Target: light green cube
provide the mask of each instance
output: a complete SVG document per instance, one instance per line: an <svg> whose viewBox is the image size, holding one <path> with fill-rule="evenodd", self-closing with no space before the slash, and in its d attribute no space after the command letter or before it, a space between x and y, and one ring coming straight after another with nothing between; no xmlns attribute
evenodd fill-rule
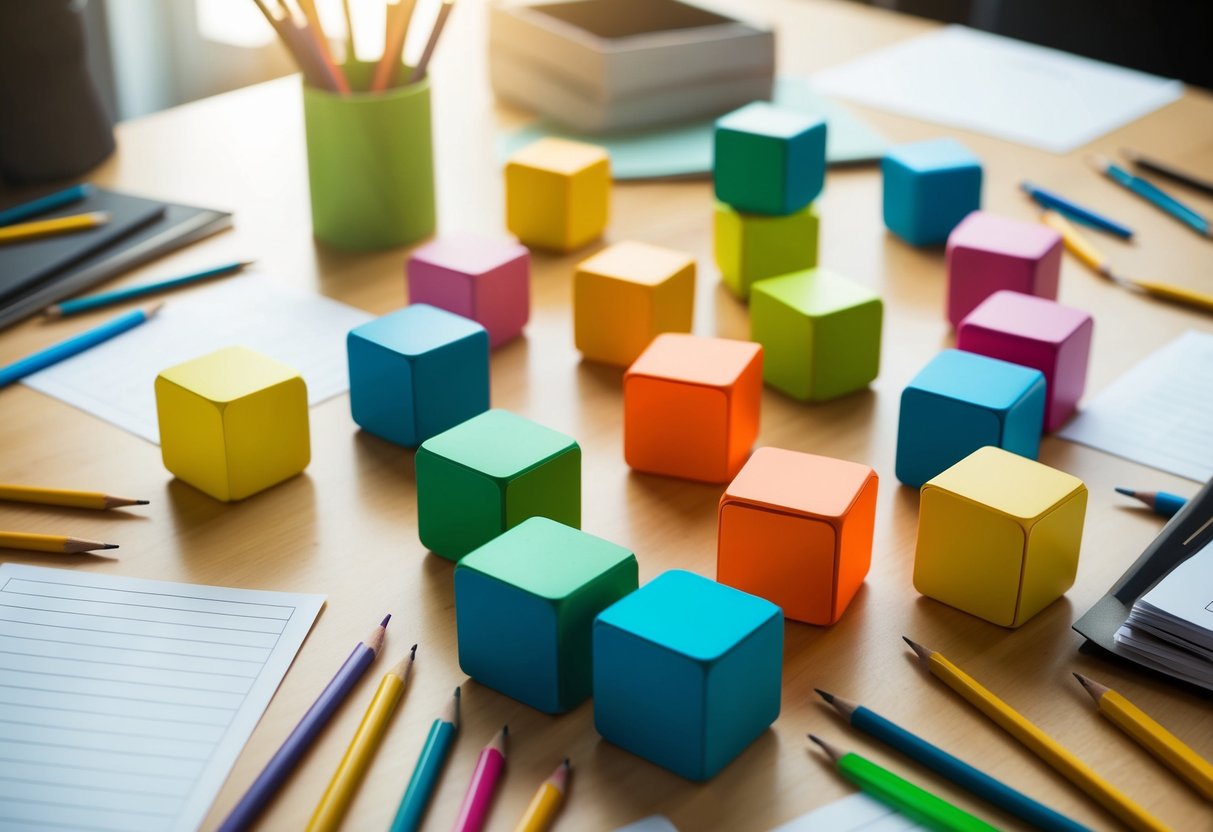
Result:
<svg viewBox="0 0 1213 832"><path fill-rule="evenodd" d="M813 204L783 217L739 212L725 203L716 202L714 232L715 258L725 286L734 294L744 300L749 298L752 284L761 279L815 267L817 263L819 219Z"/></svg>
<svg viewBox="0 0 1213 832"><path fill-rule="evenodd" d="M883 305L880 297L865 287L825 269L817 268L763 280L753 287L750 305L751 339L764 347L763 375L765 382L795 399L817 401L828 400L866 387L879 373Z"/></svg>

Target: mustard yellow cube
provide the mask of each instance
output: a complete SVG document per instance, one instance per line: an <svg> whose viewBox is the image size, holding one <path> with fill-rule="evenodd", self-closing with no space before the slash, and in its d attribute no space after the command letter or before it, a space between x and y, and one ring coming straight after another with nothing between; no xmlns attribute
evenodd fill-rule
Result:
<svg viewBox="0 0 1213 832"><path fill-rule="evenodd" d="M657 335L667 332L690 332L692 326L696 269L694 258L688 254L639 242L622 242L610 246L579 264L574 275L573 308L575 346L587 360L627 367L643 352Z"/></svg>
<svg viewBox="0 0 1213 832"><path fill-rule="evenodd" d="M914 576L914 587L922 594L998 625L1017 628L1066 592L1075 580L1087 501L1087 489L1080 479L1035 461L989 445L974 452L922 485Z"/></svg>
<svg viewBox="0 0 1213 832"><path fill-rule="evenodd" d="M520 149L508 161L505 168L506 202L506 223L509 230L526 246L563 252L574 250L600 237L605 230L608 219L611 175L608 154L602 147L557 138L544 138Z"/></svg>
<svg viewBox="0 0 1213 832"><path fill-rule="evenodd" d="M306 386L298 371L244 347L229 347L166 369L154 380L162 453L165 466L173 475L220 501L241 500L303 471L310 460L309 418Z"/></svg>

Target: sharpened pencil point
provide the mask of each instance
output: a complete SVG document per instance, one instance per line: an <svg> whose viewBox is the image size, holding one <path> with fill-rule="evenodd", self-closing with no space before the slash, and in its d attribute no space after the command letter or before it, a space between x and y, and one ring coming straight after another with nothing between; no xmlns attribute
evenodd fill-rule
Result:
<svg viewBox="0 0 1213 832"><path fill-rule="evenodd" d="M1137 493L1133 489L1122 487L1115 487L1115 492L1131 497L1135 497Z"/></svg>
<svg viewBox="0 0 1213 832"><path fill-rule="evenodd" d="M814 687L815 692L824 700L828 703L834 703L834 697L833 695L822 690Z"/></svg>
<svg viewBox="0 0 1213 832"><path fill-rule="evenodd" d="M1098 704L1102 695L1108 691L1106 687L1074 671L1073 675L1078 681L1089 696Z"/></svg>
<svg viewBox="0 0 1213 832"><path fill-rule="evenodd" d="M104 544L96 548L103 550L108 550L120 548L118 544Z"/></svg>
<svg viewBox="0 0 1213 832"><path fill-rule="evenodd" d="M414 643L410 650L410 656L409 658L410 662L414 661L418 645Z"/></svg>
<svg viewBox="0 0 1213 832"><path fill-rule="evenodd" d="M924 660L928 659L932 651L931 651L911 640L907 637L903 636L902 638L913 651L917 654L919 658Z"/></svg>
<svg viewBox="0 0 1213 832"><path fill-rule="evenodd" d="M502 729L502 733L503 737L508 737L509 733L509 731L508 724L504 724Z"/></svg>
<svg viewBox="0 0 1213 832"><path fill-rule="evenodd" d="M391 618L391 614L389 613L383 618L379 626L386 628Z"/></svg>
<svg viewBox="0 0 1213 832"><path fill-rule="evenodd" d="M133 504L136 505L146 505L150 504L150 500L144 500L140 499L142 500L135 500Z"/></svg>
<svg viewBox="0 0 1213 832"><path fill-rule="evenodd" d="M454 691L454 699L461 699L461 687L457 686Z"/></svg>
<svg viewBox="0 0 1213 832"><path fill-rule="evenodd" d="M829 743L813 734L808 734L808 739L819 746L832 761L836 763L843 755L841 751Z"/></svg>

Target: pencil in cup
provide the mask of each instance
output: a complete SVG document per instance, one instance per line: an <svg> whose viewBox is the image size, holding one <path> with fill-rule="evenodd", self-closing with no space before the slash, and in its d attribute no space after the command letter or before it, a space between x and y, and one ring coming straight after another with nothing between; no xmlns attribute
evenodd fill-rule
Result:
<svg viewBox="0 0 1213 832"><path fill-rule="evenodd" d="M0 484L0 500L5 501L83 509L102 510L138 505L148 505L148 500L119 497L97 492L7 484Z"/></svg>
<svg viewBox="0 0 1213 832"><path fill-rule="evenodd" d="M479 832L484 826L499 781L505 766L505 752L508 729L508 724L495 734L493 738L480 753L453 828L453 832Z"/></svg>
<svg viewBox="0 0 1213 832"><path fill-rule="evenodd" d="M0 531L0 548L4 548L62 554L75 554L101 550L110 550L120 548L115 544L64 536L30 533Z"/></svg>
<svg viewBox="0 0 1213 832"><path fill-rule="evenodd" d="M461 689L457 686L445 714L434 720L391 826L389 832L413 832L420 827L459 728L459 718Z"/></svg>
<svg viewBox="0 0 1213 832"><path fill-rule="evenodd" d="M569 759L565 758L553 773L540 786L515 828L514 832L546 832L552 825L565 799L571 768Z"/></svg>

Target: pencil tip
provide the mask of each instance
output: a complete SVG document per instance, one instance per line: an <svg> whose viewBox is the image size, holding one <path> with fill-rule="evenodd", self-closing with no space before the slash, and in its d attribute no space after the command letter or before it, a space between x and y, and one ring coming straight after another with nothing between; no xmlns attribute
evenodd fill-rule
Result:
<svg viewBox="0 0 1213 832"><path fill-rule="evenodd" d="M148 500L140 499L134 501L133 505L147 505L151 502Z"/></svg>
<svg viewBox="0 0 1213 832"><path fill-rule="evenodd" d="M501 732L504 737L508 737L509 731L508 724L504 724Z"/></svg>
<svg viewBox="0 0 1213 832"><path fill-rule="evenodd" d="M902 636L903 639L910 648L922 659L926 659L930 656L931 651L911 640L908 637Z"/></svg>
<svg viewBox="0 0 1213 832"><path fill-rule="evenodd" d="M571 768L570 758L565 757L562 764L565 769Z"/></svg>
<svg viewBox="0 0 1213 832"><path fill-rule="evenodd" d="M834 696L829 693L817 688L814 688L815 692L824 700L828 703L834 703Z"/></svg>
<svg viewBox="0 0 1213 832"><path fill-rule="evenodd" d="M453 695L456 700L461 699L461 687L457 686L454 691Z"/></svg>
<svg viewBox="0 0 1213 832"><path fill-rule="evenodd" d="M1127 488L1118 486L1114 488L1116 492L1131 497L1135 496L1135 490Z"/></svg>
<svg viewBox="0 0 1213 832"><path fill-rule="evenodd" d="M386 628L391 618L391 614L389 613L383 618L379 626Z"/></svg>
<svg viewBox="0 0 1213 832"><path fill-rule="evenodd" d="M103 550L108 550L120 548L118 544L104 544L96 548Z"/></svg>
<svg viewBox="0 0 1213 832"><path fill-rule="evenodd" d="M155 316L164 308L165 304L164 302L160 302L147 309L144 316L149 318Z"/></svg>
<svg viewBox="0 0 1213 832"><path fill-rule="evenodd" d="M62 317L62 308L56 304L45 309L43 313L44 317L51 319L58 319Z"/></svg>
<svg viewBox="0 0 1213 832"><path fill-rule="evenodd" d="M410 650L410 661L414 661L418 645L414 643Z"/></svg>
<svg viewBox="0 0 1213 832"><path fill-rule="evenodd" d="M1106 172L1112 161L1104 156L1097 154L1088 154L1086 158L1087 163L1100 172Z"/></svg>

